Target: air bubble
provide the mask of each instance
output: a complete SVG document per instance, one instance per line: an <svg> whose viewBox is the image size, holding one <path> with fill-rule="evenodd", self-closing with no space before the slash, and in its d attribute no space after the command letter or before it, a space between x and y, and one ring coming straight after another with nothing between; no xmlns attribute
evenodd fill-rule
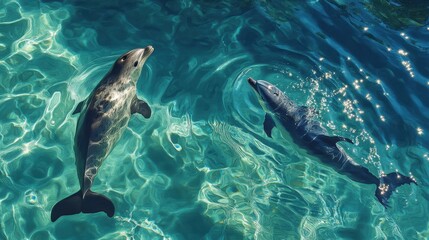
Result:
<svg viewBox="0 0 429 240"><path fill-rule="evenodd" d="M34 205L38 203L38 198L36 194L32 191L28 191L25 195L25 201L27 204Z"/></svg>

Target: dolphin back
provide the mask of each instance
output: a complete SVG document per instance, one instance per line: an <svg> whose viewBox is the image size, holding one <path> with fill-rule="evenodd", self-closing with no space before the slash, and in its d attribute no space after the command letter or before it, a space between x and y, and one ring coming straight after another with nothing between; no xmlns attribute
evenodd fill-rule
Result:
<svg viewBox="0 0 429 240"><path fill-rule="evenodd" d="M89 213L104 212L110 217L114 216L115 208L111 200L105 196L91 191L90 190L86 193L84 199L82 196L82 192L80 189L79 191L62 200L56 204L53 208L51 212L51 221L54 222L62 216L68 215L72 215L80 213Z"/></svg>

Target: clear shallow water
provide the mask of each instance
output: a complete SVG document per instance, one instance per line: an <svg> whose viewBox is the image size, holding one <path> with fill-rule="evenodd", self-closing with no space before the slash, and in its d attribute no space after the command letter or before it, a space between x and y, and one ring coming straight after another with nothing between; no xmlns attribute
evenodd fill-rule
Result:
<svg viewBox="0 0 429 240"><path fill-rule="evenodd" d="M427 5L400 6L401 2L375 1L274 1L225 1L214 4L209 1L119 1L91 1L41 1L18 1L2 0L0 14L0 179L1 239L324 239L427 239L429 235L428 217L429 131L429 71ZM107 218L103 213L65 217L54 223L50 223L50 210L55 203L78 189L74 163L73 140L77 117L70 116L76 104L86 97L119 55L130 49L150 45L155 46L155 52L148 60L138 84L139 93L153 106L153 116L148 120L133 116L124 135L101 168L93 188L112 199L116 207L115 217ZM273 140L264 135L262 125L264 114L246 81L249 76L274 82L292 98L319 111L318 118L331 134L352 138L356 145L340 144L351 156L375 173L398 171L416 178L420 186L403 186L390 198L391 208L385 210L374 197L375 186L355 183L327 167L275 131Z"/></svg>

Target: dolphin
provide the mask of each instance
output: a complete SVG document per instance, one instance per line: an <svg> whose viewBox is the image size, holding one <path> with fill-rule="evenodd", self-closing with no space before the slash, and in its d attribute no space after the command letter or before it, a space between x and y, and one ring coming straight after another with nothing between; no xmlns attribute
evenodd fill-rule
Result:
<svg viewBox="0 0 429 240"><path fill-rule="evenodd" d="M365 167L357 163L341 149L336 146L337 142L344 141L354 144L350 139L338 136L329 136L326 130L321 126L320 122L311 119L312 114L312 110L305 106L299 106L287 97L285 94L272 84L263 80L255 80L252 78L248 78L248 82L255 91L258 97L259 102L266 113L264 124L264 130L267 136L271 137L272 129L276 126L280 129L282 133L287 132L291 135L294 142L298 145L306 149L309 153L318 157L322 163L331 167L339 173L345 175L354 181L366 184L374 184L377 186L375 195L379 202L386 208L388 207L388 200L394 190L401 185L413 183L417 184L414 178L403 175L397 172L390 173L386 175L384 174L379 178L375 176Z"/></svg>
<svg viewBox="0 0 429 240"><path fill-rule="evenodd" d="M80 189L75 193L55 204L51 212L51 221L53 222L62 216L82 213L89 213L104 212L110 217L114 216L115 209L111 200L105 196L91 191L91 188L95 177L100 167L115 145L120 138L127 126L130 119L131 115L135 113L139 114L148 119L151 115L151 109L147 103L136 96L136 84L141 72L143 66L145 62L155 49L151 46L132 50L119 57L115 62L109 71L85 100L79 103L73 113L76 114L80 113L77 123L74 148L77 173L80 185Z"/></svg>

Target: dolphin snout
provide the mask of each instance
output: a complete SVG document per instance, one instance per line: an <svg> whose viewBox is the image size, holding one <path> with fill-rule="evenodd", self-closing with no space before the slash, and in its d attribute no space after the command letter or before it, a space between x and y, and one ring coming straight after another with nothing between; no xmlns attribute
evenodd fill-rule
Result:
<svg viewBox="0 0 429 240"><path fill-rule="evenodd" d="M146 48L145 46L145 51L149 52L153 52L154 51L154 47L150 45L149 44Z"/></svg>
<svg viewBox="0 0 429 240"><path fill-rule="evenodd" d="M256 85L256 80L252 79L254 78L249 77L248 80L249 84L252 85Z"/></svg>
<svg viewBox="0 0 429 240"><path fill-rule="evenodd" d="M136 50L137 54L139 54L139 58L141 59L145 59L149 57L152 53L154 50L154 48L150 45L149 45L144 48L140 48Z"/></svg>
<svg viewBox="0 0 429 240"><path fill-rule="evenodd" d="M248 82L252 88L253 87L256 91L257 84L257 81L250 77L248 78Z"/></svg>

